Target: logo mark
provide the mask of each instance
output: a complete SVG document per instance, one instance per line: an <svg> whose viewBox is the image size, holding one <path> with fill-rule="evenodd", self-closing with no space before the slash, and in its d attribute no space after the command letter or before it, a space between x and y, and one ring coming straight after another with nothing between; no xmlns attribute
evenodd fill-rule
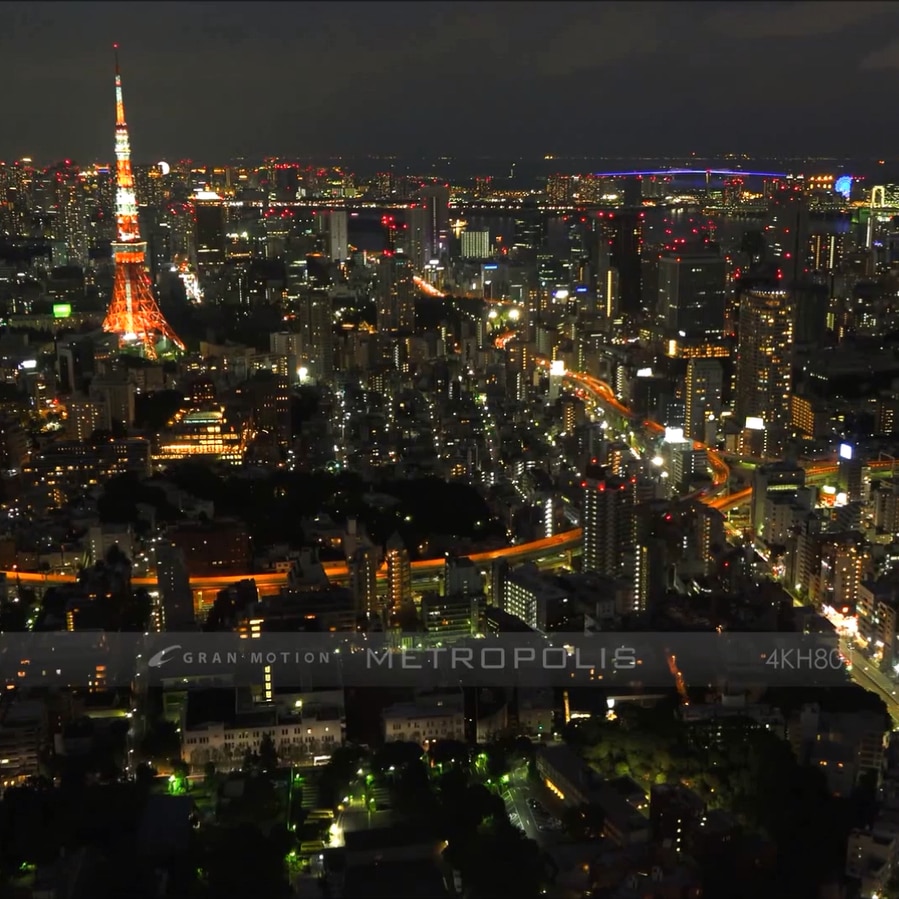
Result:
<svg viewBox="0 0 899 899"><path fill-rule="evenodd" d="M182 647L179 645L172 645L164 648L149 658L147 663L149 668L157 668L161 667L168 662L172 660L168 654Z"/></svg>

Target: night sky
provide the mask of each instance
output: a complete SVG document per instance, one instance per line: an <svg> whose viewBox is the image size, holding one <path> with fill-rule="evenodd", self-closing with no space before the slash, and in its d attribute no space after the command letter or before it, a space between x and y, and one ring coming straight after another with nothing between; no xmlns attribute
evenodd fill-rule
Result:
<svg viewBox="0 0 899 899"><path fill-rule="evenodd" d="M899 2L624 3L421 2L39 3L0 3L0 71L4 72L0 158L109 160L113 150L113 41L120 42L126 106L136 162L183 158L225 162L235 157L394 154L403 158L434 156L527 158L546 154L609 157L743 152L755 155L896 155L899 147Z"/></svg>

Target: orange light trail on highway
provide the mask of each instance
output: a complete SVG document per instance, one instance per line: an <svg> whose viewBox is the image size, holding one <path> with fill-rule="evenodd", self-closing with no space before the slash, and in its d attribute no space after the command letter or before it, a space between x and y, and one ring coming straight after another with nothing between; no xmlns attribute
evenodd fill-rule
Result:
<svg viewBox="0 0 899 899"><path fill-rule="evenodd" d="M472 554L468 557L475 565L490 563L502 559L513 563L533 560L553 550L559 555L577 549L582 539L582 529L576 528L550 537L498 549ZM253 579L260 590L280 588L287 585L287 572L267 572L258 574L246 573L190 578L191 587L196 591L222 589L240 580ZM584 373L567 372L566 377L583 385L597 396L601 402L632 421L635 415L616 398L608 384ZM10 580L47 587L75 583L76 575L23 572L14 569L0 572ZM746 488L732 494L723 496L702 495L702 490L689 496L721 512L727 512L751 500L752 488ZM727 486L731 470L720 454L697 441L695 449L706 448L713 473L713 488L718 490ZM445 566L445 557L411 562L412 575L438 574ZM345 562L325 562L322 567L329 580L346 580L350 574ZM836 473L839 467L829 461L809 466L806 470L810 477L821 477ZM153 577L132 577L133 586L156 588L159 582ZM892 459L868 462L869 468L884 469L894 466ZM664 433L664 426L646 419L642 426L657 433ZM378 573L379 580L386 579L386 565L382 565ZM547 360L538 360L540 364L547 365Z"/></svg>
<svg viewBox="0 0 899 899"><path fill-rule="evenodd" d="M413 283L422 293L435 298L443 298L447 295L423 279L418 276L413 276Z"/></svg>

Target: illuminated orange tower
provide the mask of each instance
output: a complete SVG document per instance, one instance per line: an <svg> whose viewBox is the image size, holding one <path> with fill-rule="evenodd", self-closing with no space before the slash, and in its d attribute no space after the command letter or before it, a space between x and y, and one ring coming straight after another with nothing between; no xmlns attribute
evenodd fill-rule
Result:
<svg viewBox="0 0 899 899"><path fill-rule="evenodd" d="M103 326L105 331L117 334L123 344L140 346L147 358L156 358L156 344L163 337L183 350L184 346L165 319L153 295L152 286L146 267L146 243L141 240L130 155L130 141L125 119L121 77L116 43L115 52L116 136L116 208L117 240L112 244L115 267L113 293Z"/></svg>

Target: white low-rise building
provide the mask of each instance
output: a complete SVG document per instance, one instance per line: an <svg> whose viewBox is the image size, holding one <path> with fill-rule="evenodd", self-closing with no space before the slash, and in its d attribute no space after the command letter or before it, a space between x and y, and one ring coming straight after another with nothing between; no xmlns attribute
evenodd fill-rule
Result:
<svg viewBox="0 0 899 899"><path fill-rule="evenodd" d="M465 724L464 705L462 693L446 693L422 694L412 702L396 704L385 709L383 715L384 740L388 742L399 741L419 743L424 746L439 740L465 740Z"/></svg>
<svg viewBox="0 0 899 899"><path fill-rule="evenodd" d="M329 754L344 743L345 731L344 696L342 690L327 690L310 693L278 694L273 701L240 708L235 700L236 694L188 694L182 725L182 757L195 767L210 761L223 766L240 766L247 751L258 751L264 737L269 734L281 759L287 761L302 761Z"/></svg>

